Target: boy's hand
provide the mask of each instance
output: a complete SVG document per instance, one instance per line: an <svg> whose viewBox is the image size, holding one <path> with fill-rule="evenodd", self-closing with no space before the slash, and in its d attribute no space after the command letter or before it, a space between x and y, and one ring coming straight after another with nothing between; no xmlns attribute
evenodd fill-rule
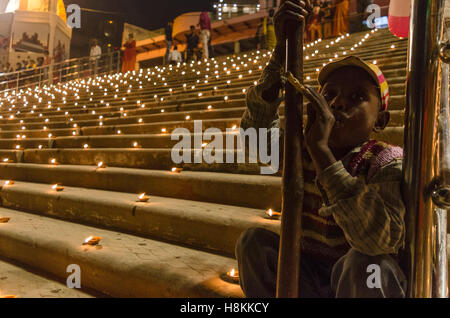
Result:
<svg viewBox="0 0 450 318"><path fill-rule="evenodd" d="M274 53L277 54L278 62L282 65L285 58L284 56L285 52L283 49L286 44L286 32L285 28L287 20L293 21L299 23L305 22L307 18L312 10L310 0L288 0L281 5L275 14L273 20L277 43L277 48Z"/></svg>
<svg viewBox="0 0 450 318"><path fill-rule="evenodd" d="M308 147L321 148L328 147L328 143L331 132L335 123L335 118L325 98L310 86L305 86L307 89L302 93L309 101L308 106L307 104L308 119L305 131L306 142Z"/></svg>
<svg viewBox="0 0 450 318"><path fill-rule="evenodd" d="M285 45L286 36L286 32L285 27L288 20L296 22L300 24L305 21L309 14L313 10L309 0L287 0L281 5L275 14L273 19L275 31L277 42L279 44Z"/></svg>

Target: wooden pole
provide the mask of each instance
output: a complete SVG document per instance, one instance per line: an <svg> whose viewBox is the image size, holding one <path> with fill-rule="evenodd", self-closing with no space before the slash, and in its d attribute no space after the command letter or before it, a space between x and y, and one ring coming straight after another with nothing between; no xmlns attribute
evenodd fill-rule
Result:
<svg viewBox="0 0 450 318"><path fill-rule="evenodd" d="M302 157L303 111L303 96L297 93L291 84L286 83L284 149L283 180L282 185L283 189L281 231L277 279L277 298L295 298L299 296L300 249L301 235L301 215L303 207L304 186ZM286 69L302 82L303 76L303 32L304 24L292 21L287 21L285 30L287 30ZM291 0L298 4L299 0ZM282 0L281 4L287 1Z"/></svg>

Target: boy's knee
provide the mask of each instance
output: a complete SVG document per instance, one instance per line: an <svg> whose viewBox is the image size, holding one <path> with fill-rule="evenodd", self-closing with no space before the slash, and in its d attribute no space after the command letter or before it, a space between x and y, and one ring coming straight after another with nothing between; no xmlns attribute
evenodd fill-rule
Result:
<svg viewBox="0 0 450 318"><path fill-rule="evenodd" d="M267 245L264 243L274 239L275 234L263 228L252 227L254 228L250 228L243 232L237 242L235 249L235 254L238 259L243 255L249 255L258 247Z"/></svg>
<svg viewBox="0 0 450 318"><path fill-rule="evenodd" d="M336 293L337 297L377 297L381 296L388 297L403 297L405 289L406 280L404 274L395 260L390 255L383 255L371 256L363 254L354 249L350 249L349 252L338 261L333 268L331 282L332 288Z"/></svg>
<svg viewBox="0 0 450 318"><path fill-rule="evenodd" d="M370 256L362 253L352 248L348 253L339 260L333 268L333 276L341 276L345 274L347 279L361 279L368 276L370 274L372 266L370 265L379 265L387 259L390 258L388 255L384 255Z"/></svg>

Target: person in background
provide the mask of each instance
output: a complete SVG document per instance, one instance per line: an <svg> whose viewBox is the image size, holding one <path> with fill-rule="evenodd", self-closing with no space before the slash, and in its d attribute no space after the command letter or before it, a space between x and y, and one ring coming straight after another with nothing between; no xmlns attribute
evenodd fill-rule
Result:
<svg viewBox="0 0 450 318"><path fill-rule="evenodd" d="M263 49L272 50L275 48L276 42L275 32L273 22L273 17L275 12L273 8L269 12L269 16L262 19L261 23L258 27L256 37L258 45L257 49Z"/></svg>
<svg viewBox="0 0 450 318"><path fill-rule="evenodd" d="M209 58L209 50L208 43L210 39L211 31L211 25L210 18L208 12L204 11L200 14L199 25L201 31L200 35L200 39L202 44L203 52L203 58L205 59Z"/></svg>
<svg viewBox="0 0 450 318"><path fill-rule="evenodd" d="M35 60L31 59L28 64L27 67L27 69L33 69L37 67L37 64Z"/></svg>
<svg viewBox="0 0 450 318"><path fill-rule="evenodd" d="M195 60L197 60L198 50L199 37L196 33L195 26L192 25L190 28L190 33L186 33L187 45L187 54L186 61L190 61L193 57L195 54Z"/></svg>
<svg viewBox="0 0 450 318"><path fill-rule="evenodd" d="M167 64L168 59L171 47L172 47L173 40L172 36L173 32L173 21L168 21L168 23L165 29L166 48L166 50L164 62Z"/></svg>
<svg viewBox="0 0 450 318"><path fill-rule="evenodd" d="M44 63L44 57L41 56L37 58L37 60L36 67L38 68L35 73L39 75L39 81L42 81L43 79L43 71L42 67Z"/></svg>
<svg viewBox="0 0 450 318"><path fill-rule="evenodd" d="M335 36L339 36L347 34L349 30L349 21L348 17L349 11L349 1L347 0L340 0L336 5L336 9L334 19L334 34Z"/></svg>
<svg viewBox="0 0 450 318"><path fill-rule="evenodd" d="M175 65L182 62L182 58L181 54L178 50L178 48L175 44L173 51L170 52L168 60L169 62L169 64L175 64Z"/></svg>
<svg viewBox="0 0 450 318"><path fill-rule="evenodd" d="M125 73L129 71L134 71L136 66L136 42L132 33L130 33L129 36L128 40L124 45L125 48L123 58L122 68L122 72Z"/></svg>
<svg viewBox="0 0 450 318"><path fill-rule="evenodd" d="M90 55L91 67L93 70L93 74L97 74L99 60L102 54L102 50L100 46L99 47L98 42L95 38L92 42L91 50L90 51Z"/></svg>
<svg viewBox="0 0 450 318"><path fill-rule="evenodd" d="M39 67L42 67L44 63L44 58L42 57L38 57L37 60L37 65L35 66Z"/></svg>
<svg viewBox="0 0 450 318"><path fill-rule="evenodd" d="M332 27L333 17L333 7L331 1L327 0L323 2L322 2L323 22L323 32L324 38L328 38L332 37L333 33Z"/></svg>
<svg viewBox="0 0 450 318"><path fill-rule="evenodd" d="M310 37L310 41L312 42L316 40L316 32L317 34L317 38L322 38L322 30L321 17L322 13L321 11L320 2L316 0L314 4L313 11L311 17L311 21L309 25Z"/></svg>
<svg viewBox="0 0 450 318"><path fill-rule="evenodd" d="M49 79L49 69L50 65L52 62L52 60L49 54L49 52L47 49L44 53L44 57L43 66L44 66L43 71L43 80L45 81Z"/></svg>
<svg viewBox="0 0 450 318"><path fill-rule="evenodd" d="M211 41L211 36L208 42L208 50L209 58L213 58L215 56L213 46L212 48Z"/></svg>

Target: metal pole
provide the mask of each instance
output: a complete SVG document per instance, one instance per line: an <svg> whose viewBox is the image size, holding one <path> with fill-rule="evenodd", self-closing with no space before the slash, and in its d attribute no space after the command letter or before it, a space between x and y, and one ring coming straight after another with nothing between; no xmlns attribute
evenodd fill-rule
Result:
<svg viewBox="0 0 450 318"><path fill-rule="evenodd" d="M287 82L286 87L285 110L284 158L283 171L283 188L282 211L280 244L278 264L277 285L277 298L291 298L298 297L299 293L300 265L301 219L301 215L303 206L304 186L302 159L303 108L303 97ZM292 73L299 80L303 80L303 24L287 20L287 43L286 70Z"/></svg>
<svg viewBox="0 0 450 318"><path fill-rule="evenodd" d="M403 173L403 191L407 213L406 218L407 233L406 242L406 255L408 259L408 264L404 264L408 275L408 297L432 297L432 246L433 206L431 198L427 190L433 178L436 174L434 161L436 150L437 131L435 126L436 112L439 102L441 61L439 57L439 43L443 33L443 20L444 0L412 0L412 5L408 57L406 106L404 143L405 147L405 153Z"/></svg>
<svg viewBox="0 0 450 318"><path fill-rule="evenodd" d="M447 242L447 209L450 209L450 149L449 144L450 140L449 121L449 74L448 55L450 48L450 44L443 44L441 47L441 58L444 62L442 66L442 83L441 98L439 116L439 158L438 162L439 172L439 176L437 179L437 188L432 194L433 203L438 207L435 211L435 227L436 231L435 258L433 293L433 297L440 298L448 298L448 292ZM442 53L448 53L443 55Z"/></svg>

